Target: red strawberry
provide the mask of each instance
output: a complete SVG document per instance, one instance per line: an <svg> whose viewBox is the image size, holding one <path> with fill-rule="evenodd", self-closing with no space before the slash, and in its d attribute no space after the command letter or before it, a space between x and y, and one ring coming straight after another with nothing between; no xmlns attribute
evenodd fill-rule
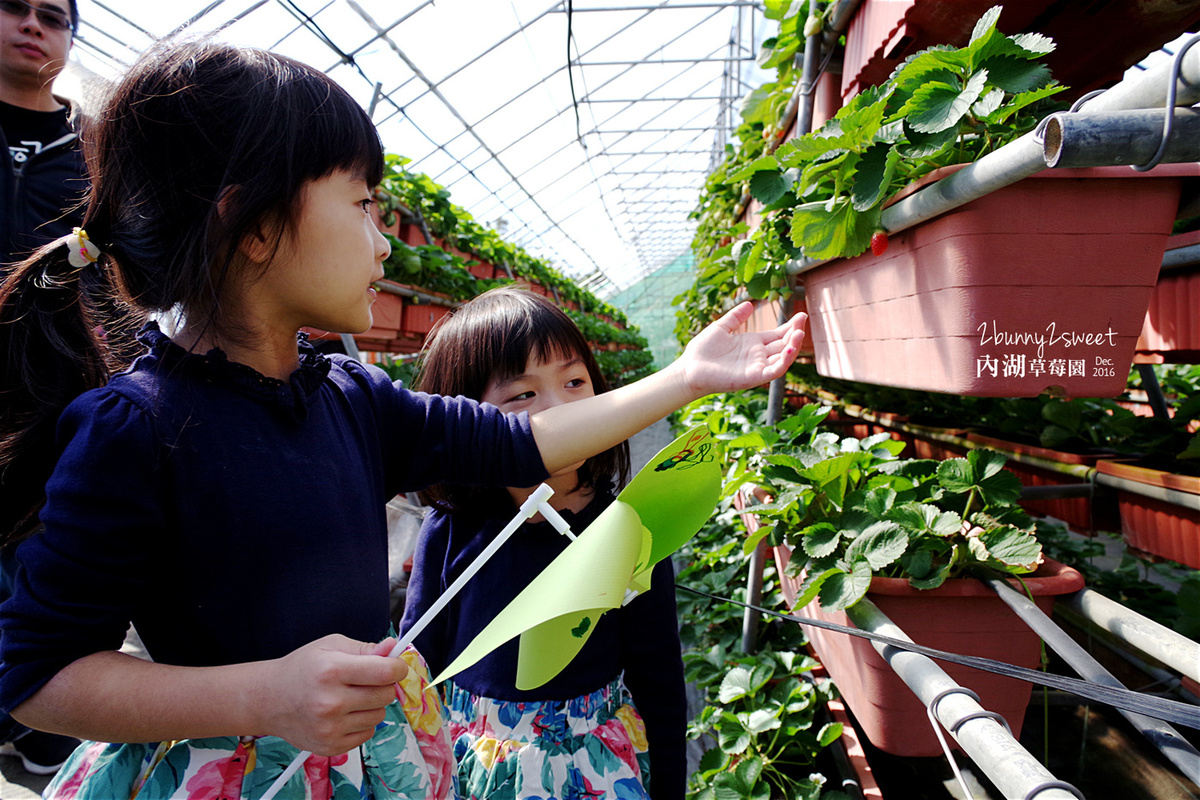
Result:
<svg viewBox="0 0 1200 800"><path fill-rule="evenodd" d="M881 256L887 250L889 242L887 232L881 229L876 231L871 235L870 246L872 251L875 256Z"/></svg>

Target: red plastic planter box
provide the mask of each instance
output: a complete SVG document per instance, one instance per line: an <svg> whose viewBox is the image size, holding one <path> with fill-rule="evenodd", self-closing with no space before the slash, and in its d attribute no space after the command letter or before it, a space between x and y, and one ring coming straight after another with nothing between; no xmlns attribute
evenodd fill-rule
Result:
<svg viewBox="0 0 1200 800"><path fill-rule="evenodd" d="M1125 490L1117 490L1123 538L1131 549L1176 562L1200 570L1200 510L1185 507ZM1099 473L1200 497L1200 477L1181 475L1118 462L1100 461L1096 466Z"/></svg>
<svg viewBox="0 0 1200 800"><path fill-rule="evenodd" d="M1034 669L1040 662L1040 638L985 585L973 579L954 579L933 590L915 590L902 578L874 578L868 598L916 643L956 653L986 657ZM823 629L807 628L808 640L869 740L881 750L902 757L938 756L942 751L922 703L866 640ZM937 663L954 681L978 693L982 708L1003 714L1015 737L1019 736L1032 689L1030 683L948 663ZM1081 573L1057 562L1047 561L1034 575L1023 577L1038 607L1049 615L1056 595L1072 593L1085 586ZM852 626L844 612L826 612L814 601L796 613L801 616ZM781 580L789 604L795 601L795 584L789 579ZM777 547L775 553L781 577L790 553ZM1024 593L1015 579L1009 583Z"/></svg>
<svg viewBox="0 0 1200 800"><path fill-rule="evenodd" d="M803 275L818 372L829 377L916 389L977 396L1035 396L1050 388L1069 397L1111 397L1122 393L1177 208L1184 177L1200 175L1200 164L1171 164L1143 173L1122 167L1044 171L893 236L883 256L868 254L819 266ZM960 167L950 167L925 177L928 183Z"/></svg>

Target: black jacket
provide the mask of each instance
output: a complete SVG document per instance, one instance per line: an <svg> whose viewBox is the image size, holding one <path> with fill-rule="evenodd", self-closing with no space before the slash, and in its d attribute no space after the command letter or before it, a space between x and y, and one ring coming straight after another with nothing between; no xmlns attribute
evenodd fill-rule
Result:
<svg viewBox="0 0 1200 800"><path fill-rule="evenodd" d="M31 153L21 164L13 161L5 135L0 130L0 271L5 271L10 264L23 258L40 245L71 232L72 228L81 224L82 214L79 202L86 194L87 184L84 162L76 132L72 129L39 152ZM70 121L77 129L78 123L73 113Z"/></svg>

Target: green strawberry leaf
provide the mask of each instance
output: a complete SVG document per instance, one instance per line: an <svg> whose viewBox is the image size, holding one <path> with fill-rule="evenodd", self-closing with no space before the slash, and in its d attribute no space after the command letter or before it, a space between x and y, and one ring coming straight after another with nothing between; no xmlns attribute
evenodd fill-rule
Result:
<svg viewBox="0 0 1200 800"><path fill-rule="evenodd" d="M961 89L954 85L940 81L926 83L916 89L902 110L910 127L921 133L935 133L946 130L957 124L979 98L987 82L987 70L978 70Z"/></svg>

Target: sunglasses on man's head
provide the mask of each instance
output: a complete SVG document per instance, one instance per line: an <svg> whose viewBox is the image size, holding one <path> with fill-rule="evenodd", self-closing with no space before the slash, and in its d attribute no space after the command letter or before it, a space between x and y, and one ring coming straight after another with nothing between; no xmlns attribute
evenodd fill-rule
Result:
<svg viewBox="0 0 1200 800"><path fill-rule="evenodd" d="M0 0L0 11L18 18L23 19L32 11L36 16L40 24L49 30L64 31L71 29L72 25L69 15L56 8L50 7L35 6L23 0Z"/></svg>

